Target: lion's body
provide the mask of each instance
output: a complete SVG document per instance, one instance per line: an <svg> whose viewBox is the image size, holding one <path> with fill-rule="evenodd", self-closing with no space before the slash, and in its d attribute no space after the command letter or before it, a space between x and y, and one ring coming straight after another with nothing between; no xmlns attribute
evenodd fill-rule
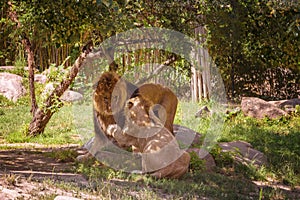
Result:
<svg viewBox="0 0 300 200"><path fill-rule="evenodd" d="M156 110L155 113L157 116L168 130L173 134L173 124L176 112L178 101L178 100L175 94L168 88L158 84L149 83L141 86L138 89L131 97L132 98L138 96L142 96L144 100L146 100L150 105L148 106L152 106L159 105Z"/></svg>

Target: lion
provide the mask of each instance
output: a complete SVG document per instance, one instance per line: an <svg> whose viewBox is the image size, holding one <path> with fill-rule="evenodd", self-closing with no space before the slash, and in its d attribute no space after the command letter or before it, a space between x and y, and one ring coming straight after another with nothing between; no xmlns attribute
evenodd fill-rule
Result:
<svg viewBox="0 0 300 200"><path fill-rule="evenodd" d="M155 114L169 131L173 134L173 124L176 112L178 101L177 97L170 89L158 84L149 83L141 86L137 88L136 86L122 79L114 72L104 72L100 77L96 84L93 98L94 108L97 113L98 118L101 127L106 134L107 125L113 124L117 124L122 127L124 124L124 116L123 112L125 103L129 98L133 98L137 96L142 96L146 100L152 104L150 105L157 105L153 109Z"/></svg>
<svg viewBox="0 0 300 200"><path fill-rule="evenodd" d="M113 72L105 72L100 76L98 81L94 86L95 89L93 97L94 110L95 110L101 128L106 135L108 125L117 124L122 127L124 124L124 119L123 110L125 101L127 100L136 89L136 86L122 79L117 73Z"/></svg>
<svg viewBox="0 0 300 200"><path fill-rule="evenodd" d="M137 96L128 100L124 109L125 115L125 125L123 131L118 125L111 125L108 129L108 134L112 136L117 141L120 146L133 147L133 153L142 153L142 164L143 172L150 172L150 175L159 178L178 178L185 174L188 170L190 159L190 155L186 152L180 149L175 137L161 122L154 112L155 105L154 105L142 96Z"/></svg>
<svg viewBox="0 0 300 200"><path fill-rule="evenodd" d="M152 107L153 105L153 111L154 113L160 120L169 131L174 135L173 128L173 124L177 108L178 102L177 96L168 88L161 85L159 84L149 83L141 86L131 95L131 99L138 96L142 96L145 101L149 102Z"/></svg>

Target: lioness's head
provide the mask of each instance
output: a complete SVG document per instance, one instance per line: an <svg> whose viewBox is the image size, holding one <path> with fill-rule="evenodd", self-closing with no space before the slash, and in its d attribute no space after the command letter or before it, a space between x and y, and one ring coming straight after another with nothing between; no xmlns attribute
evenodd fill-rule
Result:
<svg viewBox="0 0 300 200"><path fill-rule="evenodd" d="M151 103L140 96L138 96L128 100L126 103L124 110L126 120L125 131L126 133L135 137L142 138L147 138L152 136L156 134L164 127L159 118L154 114L153 109L153 105L151 105Z"/></svg>

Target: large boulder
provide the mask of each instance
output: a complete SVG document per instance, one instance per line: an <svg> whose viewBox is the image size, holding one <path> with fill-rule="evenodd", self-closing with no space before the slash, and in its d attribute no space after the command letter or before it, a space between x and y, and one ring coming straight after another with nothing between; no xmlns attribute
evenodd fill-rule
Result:
<svg viewBox="0 0 300 200"><path fill-rule="evenodd" d="M270 119L274 119L279 118L288 114L286 112L273 104L258 98L254 97L243 97L242 100L241 104L241 108L243 112L246 116L250 116L256 118L261 119L265 117L269 117Z"/></svg>
<svg viewBox="0 0 300 200"><path fill-rule="evenodd" d="M260 166L268 164L267 163L267 159L263 153L257 150L253 149L252 145L244 141L235 141L231 142L225 142L219 143L220 148L221 146L222 152L231 152L234 158L234 160L240 163L245 164L252 164L256 166Z"/></svg>
<svg viewBox="0 0 300 200"><path fill-rule="evenodd" d="M8 73L0 73L0 94L11 100L15 102L21 97L26 94L26 90L24 86L22 84L22 77L14 74Z"/></svg>
<svg viewBox="0 0 300 200"><path fill-rule="evenodd" d="M201 145L201 134L187 127L179 125L174 124L173 127L175 137L180 144L186 147L192 147Z"/></svg>

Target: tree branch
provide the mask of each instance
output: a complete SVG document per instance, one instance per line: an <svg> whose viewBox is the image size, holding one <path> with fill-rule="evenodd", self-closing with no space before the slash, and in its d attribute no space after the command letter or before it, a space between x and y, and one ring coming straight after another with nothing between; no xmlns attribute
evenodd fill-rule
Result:
<svg viewBox="0 0 300 200"><path fill-rule="evenodd" d="M59 85L54 89L45 101L44 103L44 107L42 108L37 109L37 110L29 126L28 134L32 136L35 136L43 132L47 124L56 110L51 110L51 108L62 94L64 93L73 81L77 75L83 64L86 58L93 48L92 43L89 43L83 47L82 50L83 51L72 66L70 70L65 79L63 79Z"/></svg>
<svg viewBox="0 0 300 200"><path fill-rule="evenodd" d="M146 77L143 78L135 83L136 85L140 85L144 83L160 73L162 71L168 66L169 66L174 63L177 59L177 58L174 54L173 56L160 65L150 74Z"/></svg>

